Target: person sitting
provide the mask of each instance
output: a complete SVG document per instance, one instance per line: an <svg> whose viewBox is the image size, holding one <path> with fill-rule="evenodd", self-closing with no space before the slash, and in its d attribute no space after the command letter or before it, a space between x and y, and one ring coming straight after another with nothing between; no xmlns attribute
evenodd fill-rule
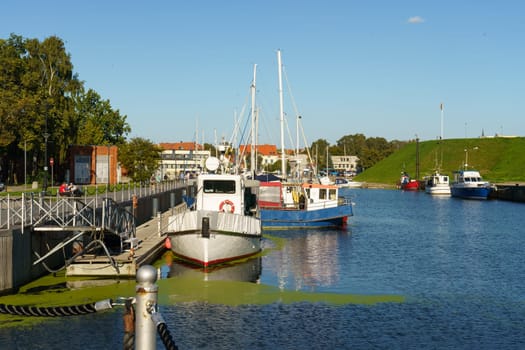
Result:
<svg viewBox="0 0 525 350"><path fill-rule="evenodd" d="M71 193L68 186L66 182L63 182L59 188L59 195L62 196L69 196Z"/></svg>
<svg viewBox="0 0 525 350"><path fill-rule="evenodd" d="M71 195L76 196L81 196L82 194L82 192L80 188L73 183L70 183L69 190L71 194Z"/></svg>

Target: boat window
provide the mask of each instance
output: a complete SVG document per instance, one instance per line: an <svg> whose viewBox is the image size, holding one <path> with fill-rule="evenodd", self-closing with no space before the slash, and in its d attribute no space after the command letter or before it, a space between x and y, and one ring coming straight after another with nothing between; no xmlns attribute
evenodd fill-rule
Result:
<svg viewBox="0 0 525 350"><path fill-rule="evenodd" d="M336 198L336 189L330 189L329 192L329 197L331 200L335 200Z"/></svg>
<svg viewBox="0 0 525 350"><path fill-rule="evenodd" d="M235 193L236 188L235 183L235 181L231 180L205 180L203 184L203 189L204 193L226 193L231 194Z"/></svg>
<svg viewBox="0 0 525 350"><path fill-rule="evenodd" d="M319 199L326 199L327 197L327 191L325 189L321 189L319 192Z"/></svg>

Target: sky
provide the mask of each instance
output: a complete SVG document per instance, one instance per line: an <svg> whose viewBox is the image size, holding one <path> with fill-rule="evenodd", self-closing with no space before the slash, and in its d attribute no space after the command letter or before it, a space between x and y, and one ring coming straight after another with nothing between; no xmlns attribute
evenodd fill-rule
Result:
<svg viewBox="0 0 525 350"><path fill-rule="evenodd" d="M382 137L388 140L424 140L500 135L525 136L524 108L525 94L525 2L521 0L474 0L408 1L382 0L290 1L282 0L248 1L179 0L165 1L101 1L9 0L3 3L0 13L0 38L6 39L12 34L41 40L54 35L62 39L79 78L125 117L132 130L128 137L143 137L155 143L189 141L212 143L222 139L232 140L236 120L241 131L236 142L246 141L251 104L250 89L256 64L256 105L259 112L258 143L280 144L280 136L277 50L281 51L283 71L283 103L286 122L286 144L293 144L298 133L303 144L323 139L332 144L345 135L362 134L368 137ZM301 131L295 131L299 114Z"/></svg>

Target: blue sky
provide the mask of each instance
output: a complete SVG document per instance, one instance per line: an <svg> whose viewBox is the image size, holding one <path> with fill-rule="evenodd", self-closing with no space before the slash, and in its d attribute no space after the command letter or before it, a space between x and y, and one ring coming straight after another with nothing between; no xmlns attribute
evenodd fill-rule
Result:
<svg viewBox="0 0 525 350"><path fill-rule="evenodd" d="M276 51L281 49L284 68L284 107L291 134L295 137L295 116L299 113L308 144L320 138L333 144L344 135L360 133L368 137L383 137L389 140L434 139L440 136L442 115L444 138L479 137L481 133L525 136L524 108L525 94L525 2L520 0L408 1L379 0L297 1L106 1L7 1L0 12L0 37L7 38L12 33L28 38L43 39L54 34L63 39L79 78L125 115L133 130L130 137L142 137L157 142L195 141L213 143L216 137L230 139L235 117L247 119L250 108L249 89L253 74L253 65L257 64L257 104L260 110L259 142L279 144L279 111ZM439 103L444 103L443 115Z"/></svg>

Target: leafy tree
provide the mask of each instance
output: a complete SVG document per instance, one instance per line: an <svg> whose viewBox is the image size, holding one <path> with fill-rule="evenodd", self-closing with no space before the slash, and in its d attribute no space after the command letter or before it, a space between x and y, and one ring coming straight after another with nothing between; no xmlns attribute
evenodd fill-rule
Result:
<svg viewBox="0 0 525 350"><path fill-rule="evenodd" d="M149 140L138 137L137 138L133 138L128 142L120 146L119 151L119 159L124 168L126 168L130 177L135 181L141 182L148 181L160 165L162 149Z"/></svg>
<svg viewBox="0 0 525 350"><path fill-rule="evenodd" d="M317 169L321 169L326 168L328 163L326 155L327 155L327 150L329 150L329 143L324 139L317 139L319 140L313 142L311 146L311 151L314 163L317 163Z"/></svg>
<svg viewBox="0 0 525 350"><path fill-rule="evenodd" d="M75 100L75 108L78 119L78 125L79 129L77 143L80 144L93 144L97 145L110 144L121 144L125 142L125 135L131 131L130 127L126 122L126 116L121 116L118 110L113 110L109 100L102 100L99 94L90 88L86 93L79 95Z"/></svg>
<svg viewBox="0 0 525 350"><path fill-rule="evenodd" d="M34 161L29 163L29 170L32 177L43 171L47 159L54 157L57 176L69 166L66 160L69 145L82 143L87 144L118 144L124 142L124 136L131 131L125 120L127 118L111 108L109 101L103 100L92 90L84 91L83 84L74 73L70 55L65 50L64 42L54 35L41 41L34 39L26 39L13 34L6 40L0 39L0 164L2 168L1 178L9 177L7 181L17 183L24 171L24 153L28 153L26 158Z"/></svg>

